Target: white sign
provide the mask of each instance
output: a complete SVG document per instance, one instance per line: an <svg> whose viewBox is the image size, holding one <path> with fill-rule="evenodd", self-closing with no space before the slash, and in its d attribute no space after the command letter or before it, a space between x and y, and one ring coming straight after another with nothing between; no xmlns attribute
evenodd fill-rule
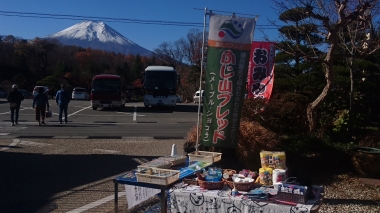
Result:
<svg viewBox="0 0 380 213"><path fill-rule="evenodd" d="M162 190L144 187L135 186L131 185L125 185L126 195L127 200L128 204L128 208L130 209L135 206L144 201L145 201L151 197L152 197L157 194Z"/></svg>

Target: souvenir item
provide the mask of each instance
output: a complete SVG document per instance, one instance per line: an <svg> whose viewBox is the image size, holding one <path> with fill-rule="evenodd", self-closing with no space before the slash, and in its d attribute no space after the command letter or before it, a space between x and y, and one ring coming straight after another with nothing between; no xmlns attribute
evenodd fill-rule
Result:
<svg viewBox="0 0 380 213"><path fill-rule="evenodd" d="M287 170L283 169L275 169L274 168L272 177L273 179L273 184L275 184L279 182L285 181L287 177L286 176Z"/></svg>
<svg viewBox="0 0 380 213"><path fill-rule="evenodd" d="M261 151L260 154L260 159L262 168L265 168L270 167L276 169L286 169L286 161L285 152L277 151Z"/></svg>
<svg viewBox="0 0 380 213"><path fill-rule="evenodd" d="M260 168L259 171L259 175L260 181L259 179L260 184L265 185L270 185L274 184L272 182L272 177L273 169L271 168Z"/></svg>
<svg viewBox="0 0 380 213"><path fill-rule="evenodd" d="M237 196L238 194L238 189L237 191L236 187L234 183L234 188L232 190L231 195L233 196Z"/></svg>
<svg viewBox="0 0 380 213"><path fill-rule="evenodd" d="M273 154L274 164L275 164L274 168L279 169L286 169L286 159L285 152L274 152Z"/></svg>

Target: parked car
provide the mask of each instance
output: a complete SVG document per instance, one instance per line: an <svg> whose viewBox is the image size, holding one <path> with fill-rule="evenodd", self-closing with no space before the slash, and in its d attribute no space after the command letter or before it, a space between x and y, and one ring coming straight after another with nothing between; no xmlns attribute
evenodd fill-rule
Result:
<svg viewBox="0 0 380 213"><path fill-rule="evenodd" d="M18 90L24 97L24 99L31 99L32 98L32 94L28 91L24 89L18 89Z"/></svg>
<svg viewBox="0 0 380 213"><path fill-rule="evenodd" d="M200 91L196 91L193 97L193 102L195 103L199 103L200 97L201 95L201 103L203 103L204 94L204 90L201 90L201 93Z"/></svg>
<svg viewBox="0 0 380 213"><path fill-rule="evenodd" d="M32 97L33 99L38 93L38 89L41 87L43 87L45 92L45 94L47 94L49 99L52 97L49 90L47 86L35 86L33 90Z"/></svg>
<svg viewBox="0 0 380 213"><path fill-rule="evenodd" d="M176 95L176 101L177 103L181 103L182 102L182 98L178 95Z"/></svg>
<svg viewBox="0 0 380 213"><path fill-rule="evenodd" d="M5 91L6 90L1 87L0 88L0 98L7 98L8 93Z"/></svg>
<svg viewBox="0 0 380 213"><path fill-rule="evenodd" d="M85 88L77 87L76 86L73 90L72 95L72 99L75 100L75 99L80 100L90 100L90 96L88 92L87 92Z"/></svg>

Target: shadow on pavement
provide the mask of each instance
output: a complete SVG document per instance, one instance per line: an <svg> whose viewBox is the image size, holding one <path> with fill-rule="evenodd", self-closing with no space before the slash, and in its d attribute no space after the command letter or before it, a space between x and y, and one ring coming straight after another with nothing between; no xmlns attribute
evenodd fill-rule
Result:
<svg viewBox="0 0 380 213"><path fill-rule="evenodd" d="M0 176L0 212L37 212L42 208L50 208L51 211L58 207L50 199L56 194L62 192L87 184L107 178L112 177L135 168L139 165L133 158L144 158L151 161L154 157L148 156L134 156L112 155L102 154L104 155L48 155L20 153L0 152L0 166L2 169Z"/></svg>

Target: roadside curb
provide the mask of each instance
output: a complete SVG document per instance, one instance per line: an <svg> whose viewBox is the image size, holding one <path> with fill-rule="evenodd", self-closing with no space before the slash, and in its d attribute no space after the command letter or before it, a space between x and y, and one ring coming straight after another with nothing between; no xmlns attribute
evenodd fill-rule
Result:
<svg viewBox="0 0 380 213"><path fill-rule="evenodd" d="M120 136L78 136L72 135L74 136L53 136L33 135L24 135L20 136L4 135L0 135L0 139L14 139L18 138L23 139L27 138L46 139L126 139L131 140L129 139L138 140L151 140L155 139L157 140L161 140L161 137L158 138L154 137L140 137ZM183 138L184 137L180 138L183 139Z"/></svg>
<svg viewBox="0 0 380 213"><path fill-rule="evenodd" d="M0 139L24 139L28 138L39 139L123 139L132 140L130 139L137 140L166 140L185 139L184 137L164 136L141 137L125 136L46 136L24 135L20 136L4 135L0 135Z"/></svg>

